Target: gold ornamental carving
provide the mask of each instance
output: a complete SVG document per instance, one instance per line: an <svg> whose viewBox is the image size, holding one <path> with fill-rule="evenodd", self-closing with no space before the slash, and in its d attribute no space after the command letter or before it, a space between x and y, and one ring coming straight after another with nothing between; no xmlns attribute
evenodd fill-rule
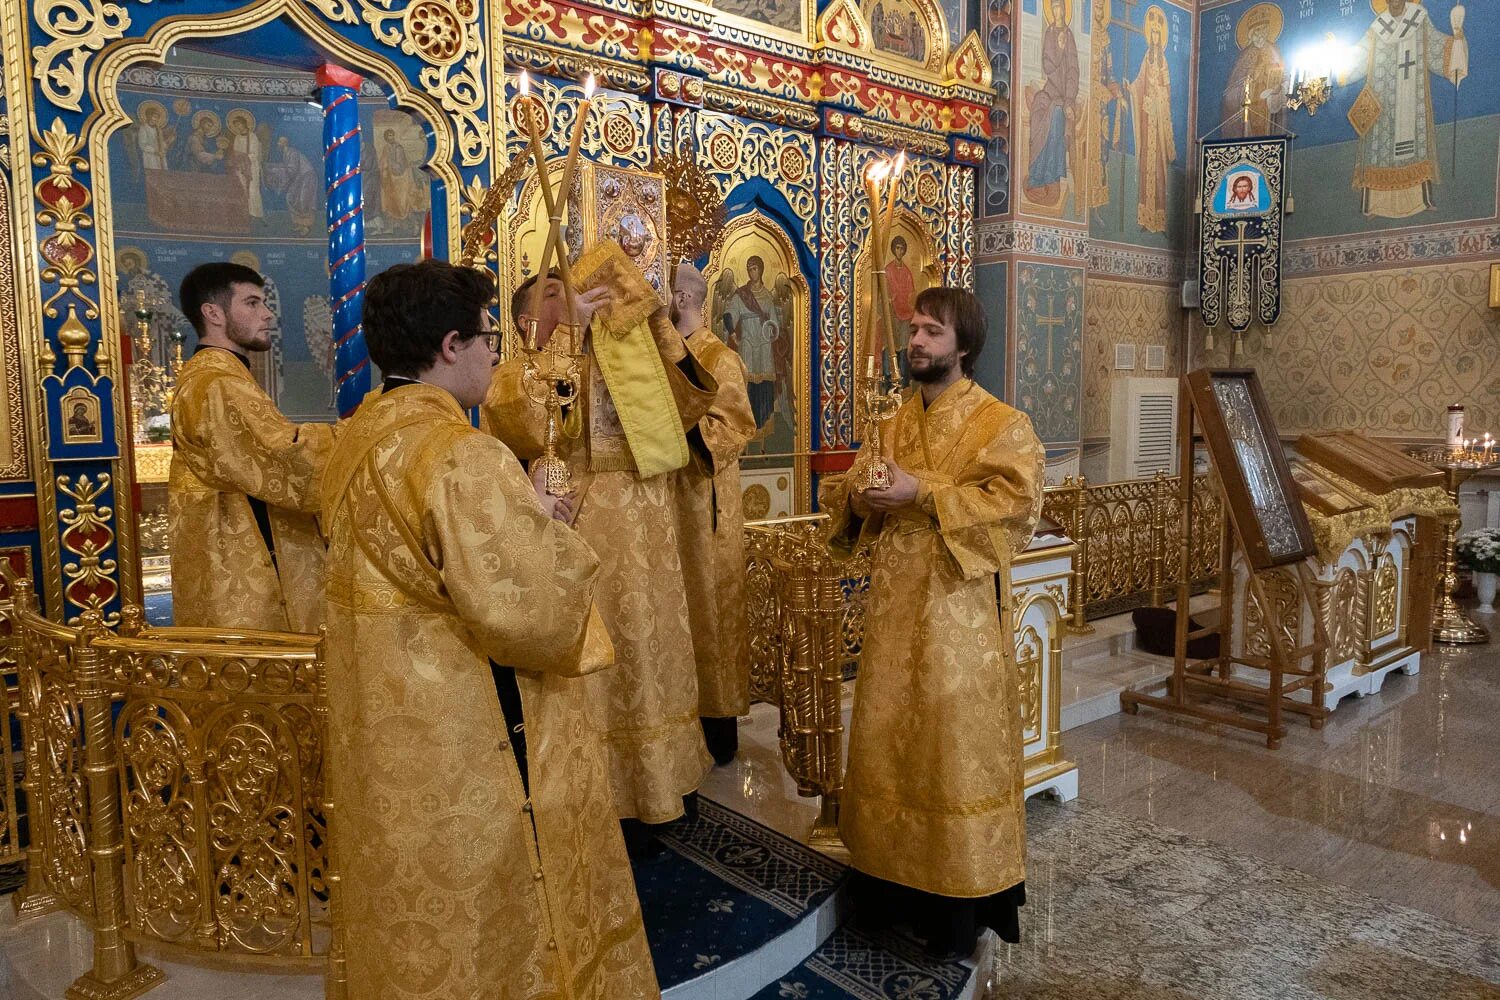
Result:
<svg viewBox="0 0 1500 1000"><path fill-rule="evenodd" d="M75 171L87 171L88 163L81 153L83 138L69 132L60 118L55 118L50 127L36 136L40 149L32 158L33 165L48 168L48 175L35 184L34 191L38 206L36 220L39 225L52 227L54 232L37 245L43 264L40 276L44 283L57 283L58 289L43 302L43 311L48 318L56 319L60 314L58 302L65 297L75 298L86 319L98 319L99 313L96 302L80 290L97 282L97 275L90 266L94 259L95 249L82 232L93 227L93 218L86 210L92 200L87 188L74 178ZM88 331L79 324L85 338Z"/></svg>
<svg viewBox="0 0 1500 1000"><path fill-rule="evenodd" d="M1320 588L1319 595L1320 611L1325 623L1330 645L1328 660L1329 664L1340 664L1355 658L1361 650L1367 609L1366 595L1358 573L1350 567L1342 567L1337 571L1331 585Z"/></svg>
<svg viewBox="0 0 1500 1000"><path fill-rule="evenodd" d="M51 40L34 48L33 76L49 101L62 108L79 112L84 93L88 62L92 56L109 43L123 37L132 22L123 5L99 0L43 0L31 6L32 24Z"/></svg>
<svg viewBox="0 0 1500 1000"><path fill-rule="evenodd" d="M115 560L101 557L114 540L115 533L112 527L113 509L97 502L113 482L110 474L101 474L95 479L83 474L75 483L69 475L57 476L56 485L59 492L75 502L72 508L60 510L58 515L62 528L61 541L63 550L78 558L63 563L64 595L69 603L102 614L104 607L118 591L113 578L118 568ZM114 625L119 623L119 613L111 612L103 617L104 624ZM69 624L76 624L79 617L69 619Z"/></svg>
<svg viewBox="0 0 1500 1000"><path fill-rule="evenodd" d="M947 68L949 81L987 90L992 84L992 72L990 64L977 33L970 32L964 39L950 57Z"/></svg>
<svg viewBox="0 0 1500 1000"><path fill-rule="evenodd" d="M370 27L378 41L429 62L417 75L422 88L452 117L456 132L458 152L462 166L477 166L485 160L488 125L485 119L484 53L476 18L478 8L474 0L459 0L452 4L439 0L421 0L403 7L399 0L360 0L361 18Z"/></svg>
<svg viewBox="0 0 1500 1000"><path fill-rule="evenodd" d="M1276 570L1262 574L1263 588L1273 606L1271 619L1279 630L1286 648L1299 647L1302 622L1301 594L1296 581L1288 572ZM1266 657L1271 656L1271 646L1266 627L1266 617L1259 602L1255 597L1253 588L1246 587L1244 609L1245 649L1250 655Z"/></svg>
<svg viewBox="0 0 1500 1000"><path fill-rule="evenodd" d="M706 255L724 224L724 199L712 177L692 152L686 149L675 153L657 154L650 170L666 178L666 205L669 252L671 261L694 260ZM768 502L766 510L752 519L764 517L769 508Z"/></svg>
<svg viewBox="0 0 1500 1000"><path fill-rule="evenodd" d="M1019 678L1020 707L1024 744L1032 744L1045 737L1042 727L1043 676L1045 664L1046 644L1036 627L1028 624L1018 632L1016 640L1016 661Z"/></svg>
<svg viewBox="0 0 1500 1000"><path fill-rule="evenodd" d="M819 41L838 45L864 53L874 53L873 39L862 15L853 0L835 0L818 18L817 35Z"/></svg>
<svg viewBox="0 0 1500 1000"><path fill-rule="evenodd" d="M403 22L404 29L413 49L424 60L437 66L446 66L460 58L465 49L466 35L465 26L454 9L436 0L418 0L407 8Z"/></svg>
<svg viewBox="0 0 1500 1000"><path fill-rule="evenodd" d="M1371 604L1372 609L1370 635L1372 640L1384 637L1396 629L1398 622L1399 573L1394 559L1386 552L1379 557L1373 578Z"/></svg>

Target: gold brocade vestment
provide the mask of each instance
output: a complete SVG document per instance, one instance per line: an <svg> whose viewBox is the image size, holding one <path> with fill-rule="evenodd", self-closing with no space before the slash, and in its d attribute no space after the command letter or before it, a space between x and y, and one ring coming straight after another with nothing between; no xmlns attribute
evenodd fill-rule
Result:
<svg viewBox="0 0 1500 1000"><path fill-rule="evenodd" d="M757 430L747 391L745 366L739 356L705 327L686 338L686 347L713 376L718 386L712 407L697 426L712 465L696 460L680 471L682 489L680 538L698 680L699 712L703 717L726 718L749 714L749 655L745 600L745 570L739 456Z"/></svg>
<svg viewBox="0 0 1500 1000"><path fill-rule="evenodd" d="M591 720L606 734L617 816L661 824L683 815L682 796L697 789L711 764L699 722L695 659L679 540L681 492L677 470L643 479L638 473L607 385L592 355L585 357L576 420L582 425L578 437L561 436L557 449L569 466L577 494L575 528L599 556L601 566L596 601L615 648L617 668L584 680ZM498 365L481 412L481 425L528 461L541 454L546 411L526 395L520 358ZM716 387L710 374L694 361L696 387L677 365L689 353L661 309L650 321L683 429L694 427L707 411Z"/></svg>
<svg viewBox="0 0 1500 1000"><path fill-rule="evenodd" d="M608 666L612 651L594 606L599 561L577 534L544 515L524 471L505 446L470 427L454 399L442 389L417 384L399 387L361 405L335 449L323 491L331 538L327 638L333 840L342 877L336 902L344 927L350 1000L636 1000L659 997L630 870L612 804L599 732L586 719L582 674ZM514 665L526 726L530 795L523 786L488 663Z"/></svg>
<svg viewBox="0 0 1500 1000"><path fill-rule="evenodd" d="M238 356L225 349L201 349L182 365L171 407L172 456L168 488L174 622L180 626L315 632L322 619L326 548L317 520L322 473L335 436L332 424L293 424L280 413ZM253 512L249 497L265 502L275 549L274 564Z"/></svg>
<svg viewBox="0 0 1500 1000"><path fill-rule="evenodd" d="M1027 416L1005 405L968 379L960 379L927 408L918 390L900 408L889 429L895 464L919 480L918 496L907 509L861 519L851 506L850 475L830 483L824 505L833 517L832 543L838 547L873 541L870 594L850 731L849 761L841 807L840 830L855 869L917 889L950 897L978 898L1005 890L1024 880L1024 775L1018 681L1010 622L998 613L996 596L1008 594L1010 560L1028 543L1040 512L1044 453ZM869 457L862 451L854 468Z"/></svg>

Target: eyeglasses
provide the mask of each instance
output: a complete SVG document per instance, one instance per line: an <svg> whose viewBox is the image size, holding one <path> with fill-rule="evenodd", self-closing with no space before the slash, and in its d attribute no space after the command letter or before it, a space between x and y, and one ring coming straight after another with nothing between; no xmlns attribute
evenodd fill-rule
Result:
<svg viewBox="0 0 1500 1000"><path fill-rule="evenodd" d="M470 340L476 338L483 338L488 350L498 355L502 341L501 333L479 330L472 330L470 331L459 331L463 340Z"/></svg>

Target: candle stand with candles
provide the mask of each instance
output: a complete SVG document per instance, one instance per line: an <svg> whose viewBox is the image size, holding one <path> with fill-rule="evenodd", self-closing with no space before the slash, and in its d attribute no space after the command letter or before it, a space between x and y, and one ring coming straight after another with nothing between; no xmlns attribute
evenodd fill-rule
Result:
<svg viewBox="0 0 1500 1000"><path fill-rule="evenodd" d="M548 494L562 497L571 491L571 478L567 464L557 453L558 437L563 426L562 408L575 402L582 382L583 334L578 318L575 286L562 235L563 212L577 166L583 132L589 116L595 85L592 74L588 76L574 123L558 189L552 187L541 136L542 122L550 120L539 100L531 94L529 75L523 71L520 76L517 113L526 135L549 224L537 277L530 300L523 371L527 396L547 410L543 455L537 460ZM566 315L543 340L539 325L545 304L554 252L565 301Z"/></svg>

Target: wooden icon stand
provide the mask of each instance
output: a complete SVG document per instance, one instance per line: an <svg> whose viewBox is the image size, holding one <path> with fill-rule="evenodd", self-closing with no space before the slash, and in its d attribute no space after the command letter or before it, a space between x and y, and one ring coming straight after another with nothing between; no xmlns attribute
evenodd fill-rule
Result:
<svg viewBox="0 0 1500 1000"><path fill-rule="evenodd" d="M1313 595L1318 585L1304 560L1316 551L1311 531L1254 370L1198 370L1182 376L1179 393L1180 562L1177 587L1174 670L1165 696L1127 690L1121 693L1122 710L1135 715L1140 705L1264 734L1268 747L1275 749L1286 732L1281 715L1286 711L1308 714L1312 728L1320 728L1327 714L1323 698L1327 635ZM1194 421L1195 415L1224 496L1224 516L1220 539L1219 618L1215 625L1190 630L1189 613L1194 497ZM1313 623L1313 642L1297 646L1300 636L1284 636L1261 573L1280 567L1294 567ZM1233 654L1235 551L1244 553L1248 588L1261 609L1269 655ZM1216 634L1220 640L1216 657L1189 662L1188 642ZM1236 665L1266 672L1265 687L1234 674ZM1304 690L1310 695L1306 703L1290 697ZM1255 709L1254 714L1236 710L1235 705Z"/></svg>

